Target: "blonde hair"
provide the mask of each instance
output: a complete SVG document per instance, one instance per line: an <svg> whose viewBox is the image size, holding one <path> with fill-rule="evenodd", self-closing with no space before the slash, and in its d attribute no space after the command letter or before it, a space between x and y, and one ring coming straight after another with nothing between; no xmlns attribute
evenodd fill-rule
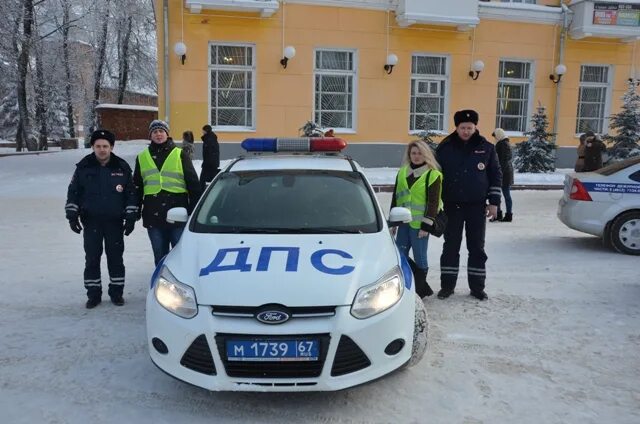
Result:
<svg viewBox="0 0 640 424"><path fill-rule="evenodd" d="M405 151L402 164L403 166L411 164L410 156L410 152L413 147L417 147L422 154L425 160L425 162L428 168L433 169L442 170L436 159L432 149L427 143L421 140L416 140L418 141L413 141L408 144Z"/></svg>

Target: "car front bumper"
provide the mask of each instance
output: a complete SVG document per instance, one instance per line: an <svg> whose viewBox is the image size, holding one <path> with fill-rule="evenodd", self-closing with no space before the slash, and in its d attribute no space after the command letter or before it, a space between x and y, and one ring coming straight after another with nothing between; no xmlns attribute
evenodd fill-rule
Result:
<svg viewBox="0 0 640 424"><path fill-rule="evenodd" d="M198 315L191 319L183 319L169 312L158 304L152 290L148 294L146 307L147 337L150 356L155 365L168 374L182 381L213 391L334 391L371 381L387 374L400 367L410 359L413 341L414 319L414 292L406 290L399 302L387 311L363 320L359 320L350 315L350 306L337 307L333 317L294 318L284 324L274 325L263 324L252 318L227 317L214 315L210 306L200 305ZM225 335L252 337L273 336L301 337L310 336L321 339L321 356L319 362L256 363L228 362L224 346ZM398 339L404 340L404 347L394 355L385 354L385 349L391 342ZM159 353L151 341L155 338L159 339L169 348L166 354Z"/></svg>

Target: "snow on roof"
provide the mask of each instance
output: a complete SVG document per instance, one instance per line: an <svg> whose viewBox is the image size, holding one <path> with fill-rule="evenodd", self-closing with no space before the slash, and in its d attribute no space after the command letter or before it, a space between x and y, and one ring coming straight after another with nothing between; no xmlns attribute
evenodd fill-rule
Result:
<svg viewBox="0 0 640 424"><path fill-rule="evenodd" d="M113 104L103 103L96 106L96 108L122 109L129 110L138 110L153 111L157 112L158 108L154 106L133 105L121 104Z"/></svg>

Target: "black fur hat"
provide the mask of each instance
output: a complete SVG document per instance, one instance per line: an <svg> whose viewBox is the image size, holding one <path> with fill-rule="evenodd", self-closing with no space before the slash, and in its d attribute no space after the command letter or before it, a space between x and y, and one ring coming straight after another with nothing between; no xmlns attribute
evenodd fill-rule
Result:
<svg viewBox="0 0 640 424"><path fill-rule="evenodd" d="M454 115L454 121L456 128L460 124L465 122L469 122L477 125L479 120L479 116L477 112L469 109L470 110L465 110L457 111Z"/></svg>
<svg viewBox="0 0 640 424"><path fill-rule="evenodd" d="M90 145L93 146L96 140L102 139L106 140L111 144L109 145L114 146L115 142L115 135L111 132L107 130L101 129L95 131L91 134L90 141Z"/></svg>

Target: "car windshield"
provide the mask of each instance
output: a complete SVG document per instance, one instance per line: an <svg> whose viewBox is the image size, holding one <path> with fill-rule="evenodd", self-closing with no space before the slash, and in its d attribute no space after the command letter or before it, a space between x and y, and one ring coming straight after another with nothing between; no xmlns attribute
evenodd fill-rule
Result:
<svg viewBox="0 0 640 424"><path fill-rule="evenodd" d="M363 178L358 172L309 170L278 170L276 171L227 172L221 175L216 180L197 210L192 231L197 232L230 233L297 233L320 234L343 233L368 233L381 231L381 222L374 198Z"/></svg>
<svg viewBox="0 0 640 424"><path fill-rule="evenodd" d="M612 164L597 170L595 172L602 175L608 176L613 174L630 166L640 163L640 156L638 156L614 163Z"/></svg>

